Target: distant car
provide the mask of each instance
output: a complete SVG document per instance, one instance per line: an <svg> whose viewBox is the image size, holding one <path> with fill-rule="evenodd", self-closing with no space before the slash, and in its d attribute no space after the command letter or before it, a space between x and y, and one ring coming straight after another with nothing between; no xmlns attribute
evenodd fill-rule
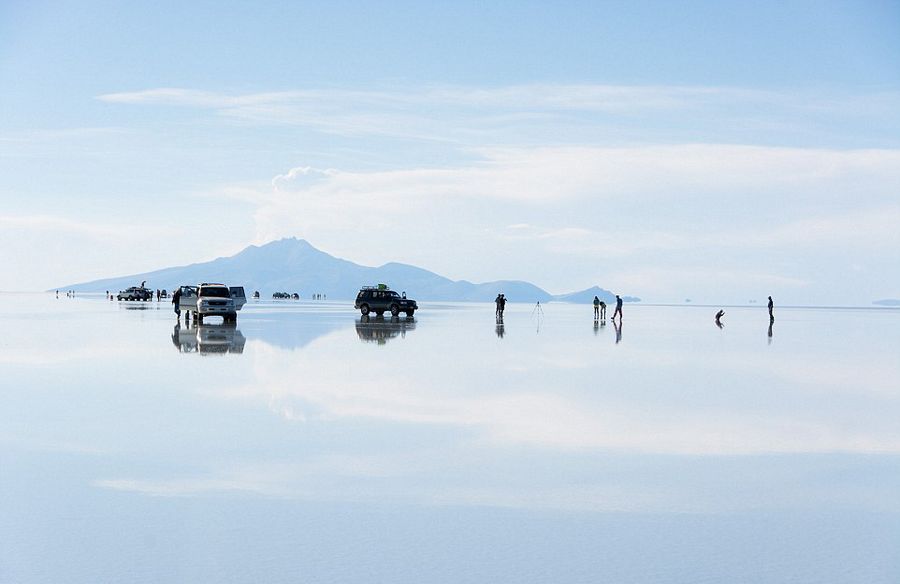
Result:
<svg viewBox="0 0 900 584"><path fill-rule="evenodd" d="M411 318L419 306L415 300L405 298L383 285L377 286L365 286L361 288L357 296L354 306L365 316L372 312L381 317L387 310L393 316L398 316L402 311Z"/></svg>
<svg viewBox="0 0 900 584"><path fill-rule="evenodd" d="M116 297L118 301L147 301L152 300L154 293L149 289L142 287L130 287L125 290L119 292Z"/></svg>

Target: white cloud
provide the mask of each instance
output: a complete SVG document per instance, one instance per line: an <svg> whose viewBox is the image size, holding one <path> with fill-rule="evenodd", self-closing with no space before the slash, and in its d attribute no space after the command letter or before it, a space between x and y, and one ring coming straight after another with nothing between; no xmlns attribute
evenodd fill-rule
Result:
<svg viewBox="0 0 900 584"><path fill-rule="evenodd" d="M61 216L47 215L0 215L0 263L5 267L0 274L0 289L11 290L44 289L99 278L111 277L123 273L133 273L150 269L145 260L136 250L156 250L160 240L174 239L173 235L183 233L180 229L171 225L151 223L77 220Z"/></svg>
<svg viewBox="0 0 900 584"><path fill-rule="evenodd" d="M481 149L478 160L448 168L353 171L298 166L274 177L269 185L240 188L234 197L254 203L258 244L282 236L300 235L342 257L369 264L400 261L418 264L455 278L478 280L521 277L560 293L595 284L618 287L638 296L681 294L686 283L722 293L730 282L737 290L752 282L808 292L820 284L812 273L799 273L794 265L772 266L772 257L790 258L798 265L811 264L806 258L838 257L852 249L857 257L886 257L900 248L896 226L900 217L900 151L809 149L710 144L692 144L619 148L585 147ZM602 259L606 274L592 269L580 283L553 283ZM362 246L346 233L377 233Z"/></svg>
<svg viewBox="0 0 900 584"><path fill-rule="evenodd" d="M679 130L696 136L712 126L725 133L800 124L808 131L818 132L845 119L869 118L883 121L900 107L900 91L851 94L826 94L798 91L764 91L733 87L595 85L587 84L533 84L494 87L438 86L396 86L377 90L319 89L250 93L219 93L180 88L160 88L100 95L98 99L110 103L200 108L214 111L217 115L254 124L304 126L325 132L346 135L380 135L423 140L446 140L462 143L510 143L505 137L540 137L539 143L571 142L565 135L577 135L591 142L611 130L619 133L625 126L643 136L648 130L663 133L690 119L689 127ZM654 123L634 122L642 117L654 116Z"/></svg>

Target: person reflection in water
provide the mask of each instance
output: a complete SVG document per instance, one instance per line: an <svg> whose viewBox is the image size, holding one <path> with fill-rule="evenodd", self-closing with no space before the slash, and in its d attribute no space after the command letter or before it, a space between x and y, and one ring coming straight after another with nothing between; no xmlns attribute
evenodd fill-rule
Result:
<svg viewBox="0 0 900 584"><path fill-rule="evenodd" d="M174 328L171 338L174 346L182 353L182 347L180 342L180 338L181 323L179 319Z"/></svg>
<svg viewBox="0 0 900 584"><path fill-rule="evenodd" d="M725 315L725 311L720 309L716 314L715 317L715 323L720 329L724 327L724 325L721 321L721 318Z"/></svg>
<svg viewBox="0 0 900 584"><path fill-rule="evenodd" d="M774 318L771 318L769 324L767 334L768 340L768 344L772 344Z"/></svg>
<svg viewBox="0 0 900 584"><path fill-rule="evenodd" d="M613 318L613 322L616 334L616 344L620 343L622 339L622 323L621 316L618 322Z"/></svg>
<svg viewBox="0 0 900 584"><path fill-rule="evenodd" d="M498 338L503 338L505 334L505 326L502 317L497 317L496 323L495 332Z"/></svg>

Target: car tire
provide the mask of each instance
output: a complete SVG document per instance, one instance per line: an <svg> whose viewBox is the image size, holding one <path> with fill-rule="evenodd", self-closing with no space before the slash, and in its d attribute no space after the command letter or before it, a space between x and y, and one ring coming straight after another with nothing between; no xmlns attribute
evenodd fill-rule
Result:
<svg viewBox="0 0 900 584"><path fill-rule="evenodd" d="M399 311L399 306L393 303L390 307L390 312L393 317L395 317L399 315L400 309Z"/></svg>
<svg viewBox="0 0 900 584"><path fill-rule="evenodd" d="M361 313L363 316L367 316L369 314L370 310L368 305L367 304L363 304L360 308Z"/></svg>
<svg viewBox="0 0 900 584"><path fill-rule="evenodd" d="M407 310L406 313L407 317L413 317L415 310Z"/></svg>

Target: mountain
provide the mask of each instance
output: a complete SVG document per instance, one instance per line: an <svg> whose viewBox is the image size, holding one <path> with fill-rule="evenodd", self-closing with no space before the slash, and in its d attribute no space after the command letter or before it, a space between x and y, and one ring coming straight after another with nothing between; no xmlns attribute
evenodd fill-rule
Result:
<svg viewBox="0 0 900 584"><path fill-rule="evenodd" d="M875 300L872 304L880 306L891 307L900 307L900 299L883 299L881 300Z"/></svg>
<svg viewBox="0 0 900 584"><path fill-rule="evenodd" d="M591 304L595 296L608 304L615 304L615 294L600 287L595 286L581 291L558 295L554 296L554 300L564 302ZM629 296L622 296L623 302L640 302L640 298Z"/></svg>
<svg viewBox="0 0 900 584"><path fill-rule="evenodd" d="M614 299L611 293L596 287L580 292L555 297L544 290L527 282L505 280L476 284L464 280L454 281L418 267L399 263L388 263L378 267L367 267L334 257L317 249L303 239L286 238L260 246L250 246L233 256L220 258L207 262L169 268L138 274L64 286L58 289L83 292L118 291L145 281L148 287L171 290L180 285L210 281L243 286L249 295L257 289L265 299L275 291L299 292L303 298L319 292L331 299L354 299L360 286L387 283L399 291L407 291L411 297L434 301L492 301L501 291L513 302L531 302L557 300L589 303L598 290Z"/></svg>

